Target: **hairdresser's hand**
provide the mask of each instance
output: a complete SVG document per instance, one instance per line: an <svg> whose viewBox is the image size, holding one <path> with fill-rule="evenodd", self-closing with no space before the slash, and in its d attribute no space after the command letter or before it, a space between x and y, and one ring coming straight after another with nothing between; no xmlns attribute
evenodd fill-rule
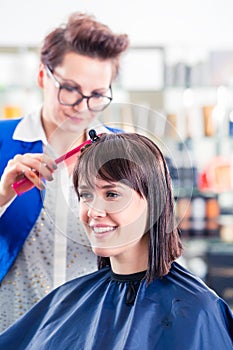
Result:
<svg viewBox="0 0 233 350"><path fill-rule="evenodd" d="M3 173L0 184L0 206L2 206L11 200L15 196L15 192L12 187L12 184L16 182L25 177L29 179L34 186L41 190L45 188L42 178L43 178L49 181L53 180L53 173L57 166L55 162L50 158L43 154L29 154L17 155L12 159L8 163Z"/></svg>

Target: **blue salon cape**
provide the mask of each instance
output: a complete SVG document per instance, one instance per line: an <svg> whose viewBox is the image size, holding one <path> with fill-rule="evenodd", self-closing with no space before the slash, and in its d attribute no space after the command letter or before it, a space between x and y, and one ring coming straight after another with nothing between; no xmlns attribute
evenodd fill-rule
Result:
<svg viewBox="0 0 233 350"><path fill-rule="evenodd" d="M168 275L161 279L157 279L147 287L144 280L140 281L120 281L113 278L111 270L107 267L88 275L73 280L56 289L38 303L17 322L0 335L0 350L7 350L163 350L232 350L233 322L233 316L227 304L198 279L178 264L173 262L171 270ZM126 304L127 294L132 283L137 291L134 303L130 305Z"/></svg>

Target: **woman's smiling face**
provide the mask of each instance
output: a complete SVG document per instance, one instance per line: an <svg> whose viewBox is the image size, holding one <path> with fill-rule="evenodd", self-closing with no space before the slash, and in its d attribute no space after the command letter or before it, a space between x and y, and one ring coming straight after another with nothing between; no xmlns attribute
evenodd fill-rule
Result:
<svg viewBox="0 0 233 350"><path fill-rule="evenodd" d="M84 180L80 181L78 190L80 197L80 218L85 227L86 233L91 244L92 248L96 255L108 257L121 255L133 250L137 247L137 254L145 248L145 244L141 243L145 235L147 225L148 207L147 200L141 196L134 190L122 182L109 182L95 178L93 188L87 185Z"/></svg>

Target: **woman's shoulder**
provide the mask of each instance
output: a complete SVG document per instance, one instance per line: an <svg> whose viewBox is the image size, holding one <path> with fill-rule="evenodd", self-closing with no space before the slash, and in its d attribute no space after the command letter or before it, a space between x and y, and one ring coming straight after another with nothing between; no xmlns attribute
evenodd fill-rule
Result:
<svg viewBox="0 0 233 350"><path fill-rule="evenodd" d="M203 305L207 306L217 302L221 298L212 290L199 278L193 274L184 267L178 263L174 261L168 274L162 278L156 279L148 289L147 294L152 301L152 299L161 304L167 305L176 301L181 303L189 304L189 307L199 309L203 307Z"/></svg>
<svg viewBox="0 0 233 350"><path fill-rule="evenodd" d="M100 287L104 284L108 283L110 279L111 273L110 267L106 267L104 268L96 271L86 275L79 277L76 278L67 282L60 286L51 293L54 293L59 299L63 294L63 298L67 296L75 291L78 291L78 294L87 292L86 291L86 290L90 291L93 288L97 289L96 288Z"/></svg>
<svg viewBox="0 0 233 350"><path fill-rule="evenodd" d="M147 299L154 303L163 315L173 314L179 316L183 315L184 320L186 319L184 315L192 315L192 321L195 321L201 318L205 321L207 317L212 320L215 319L221 324L222 320L225 319L224 323L233 324L233 317L230 309L224 300L220 297L201 280L181 265L175 262L172 265L169 273L161 279L156 279L147 289L145 293Z"/></svg>
<svg viewBox="0 0 233 350"><path fill-rule="evenodd" d="M204 281L200 278L195 275L190 271L188 270L182 265L176 262L174 262L171 267L171 269L169 273L165 278L179 289L185 291L190 294L196 295L200 293L205 293L214 297L218 297L216 293L206 285Z"/></svg>
<svg viewBox="0 0 233 350"><path fill-rule="evenodd" d="M164 278L161 282L166 286L167 292L172 298L176 298L180 300L188 302L189 305L197 310L202 308L206 309L210 308L214 305L218 308L218 304L225 304L222 298L218 296L216 292L207 286L205 282L188 270L183 266L176 262L174 262L171 267L170 271Z"/></svg>

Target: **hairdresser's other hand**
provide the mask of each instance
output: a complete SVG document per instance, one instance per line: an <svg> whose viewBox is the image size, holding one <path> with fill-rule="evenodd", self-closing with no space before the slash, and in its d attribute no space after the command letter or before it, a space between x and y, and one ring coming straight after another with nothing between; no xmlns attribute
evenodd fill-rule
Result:
<svg viewBox="0 0 233 350"><path fill-rule="evenodd" d="M36 187L41 190L45 188L42 178L43 178L49 181L53 180L53 173L57 166L55 162L49 157L43 154L33 154L27 153L23 155L17 155L12 159L8 163L3 173L0 184L0 206L2 206L11 200L15 196L15 192L13 188L12 189L12 184L20 180L24 177L28 178L32 183Z"/></svg>

